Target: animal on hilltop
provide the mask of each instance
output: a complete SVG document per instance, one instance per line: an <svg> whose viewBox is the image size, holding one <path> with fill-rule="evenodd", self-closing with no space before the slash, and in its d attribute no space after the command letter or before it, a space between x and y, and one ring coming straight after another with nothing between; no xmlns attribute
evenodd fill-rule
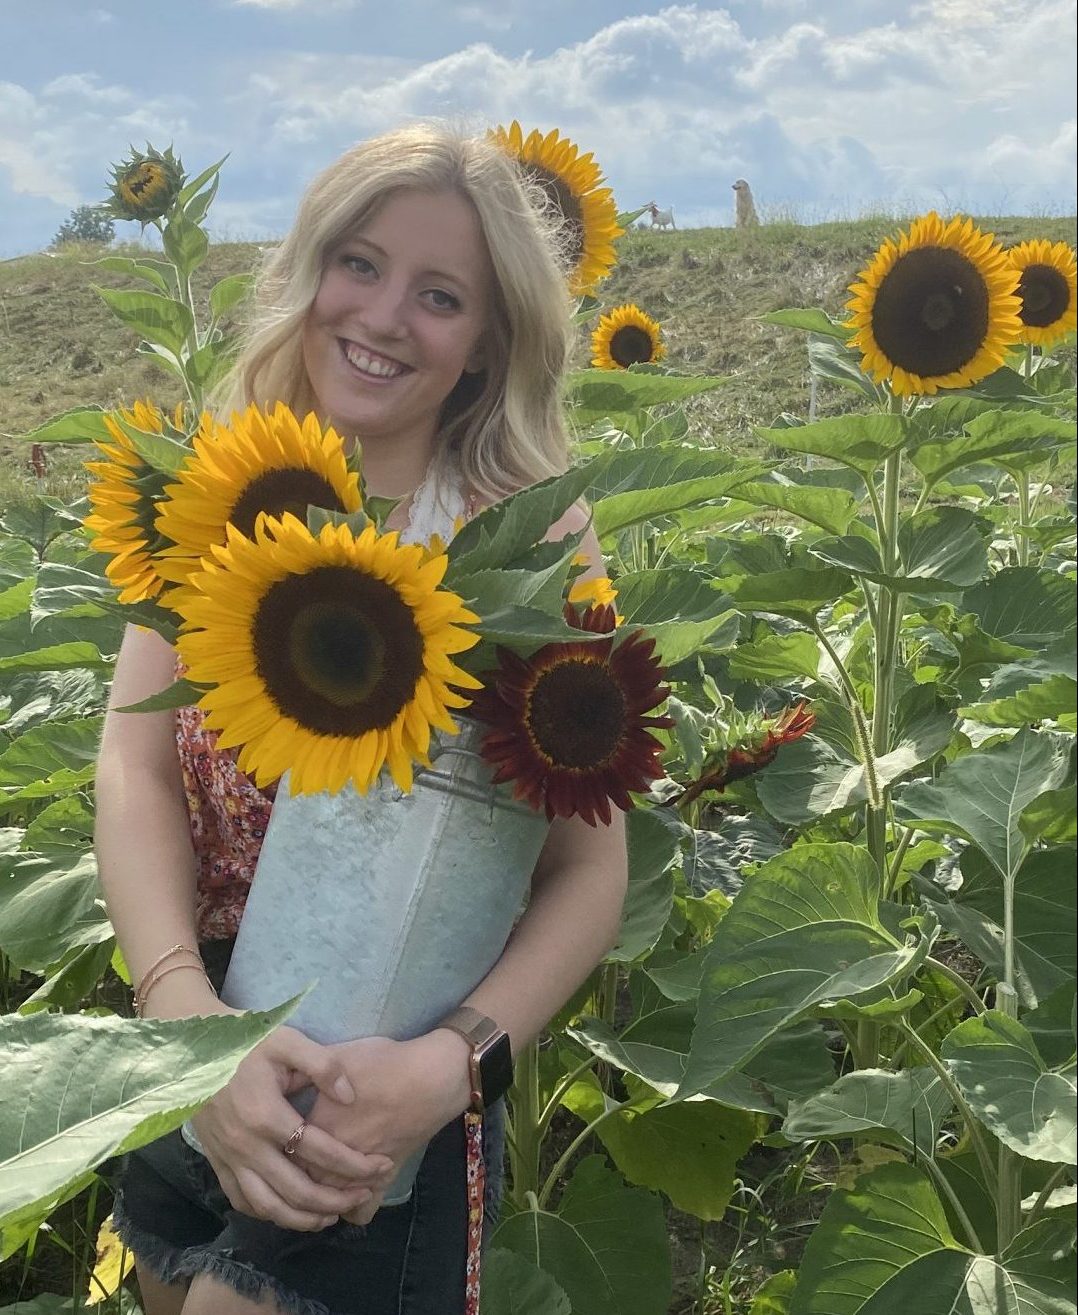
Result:
<svg viewBox="0 0 1078 1315"><path fill-rule="evenodd" d="M758 226L759 222L750 187L747 181L743 179L739 179L732 184L732 188L735 192L735 228L745 228Z"/></svg>
<svg viewBox="0 0 1078 1315"><path fill-rule="evenodd" d="M653 200L645 207L651 214L651 229L657 228L664 229L668 227L676 229L672 209L660 210Z"/></svg>

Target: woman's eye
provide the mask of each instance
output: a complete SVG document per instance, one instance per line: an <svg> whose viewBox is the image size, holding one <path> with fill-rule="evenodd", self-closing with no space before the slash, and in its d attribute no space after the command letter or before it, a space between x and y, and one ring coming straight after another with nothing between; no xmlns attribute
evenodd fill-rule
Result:
<svg viewBox="0 0 1078 1315"><path fill-rule="evenodd" d="M361 255L350 254L352 255L345 255L342 259L342 263L354 270L354 272L364 274L372 271L374 268L370 261Z"/></svg>
<svg viewBox="0 0 1078 1315"><path fill-rule="evenodd" d="M430 293L433 303L438 309L457 309L461 306L458 298L449 292L439 289L432 289Z"/></svg>

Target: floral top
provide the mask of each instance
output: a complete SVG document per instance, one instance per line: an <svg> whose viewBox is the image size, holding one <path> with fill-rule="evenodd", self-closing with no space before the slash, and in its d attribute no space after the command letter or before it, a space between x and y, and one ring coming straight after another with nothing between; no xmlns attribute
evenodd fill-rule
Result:
<svg viewBox="0 0 1078 1315"><path fill-rule="evenodd" d="M237 767L237 749L218 749L216 732L204 727L204 713L194 705L176 709L175 733L188 809L192 842L198 863L196 915L199 941L225 940L236 935L272 809L276 782L261 790ZM176 679L183 677L187 669L177 658Z"/></svg>

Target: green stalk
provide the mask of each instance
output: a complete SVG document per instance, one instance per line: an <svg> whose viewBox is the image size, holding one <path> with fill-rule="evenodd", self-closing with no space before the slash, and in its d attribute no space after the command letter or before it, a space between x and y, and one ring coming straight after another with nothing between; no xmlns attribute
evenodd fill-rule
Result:
<svg viewBox="0 0 1078 1315"><path fill-rule="evenodd" d="M612 1105L582 1130L573 1140L553 1167L538 1197L538 1208L544 1208L559 1179L575 1153L600 1125L633 1103L630 1098L622 1102Z"/></svg>
<svg viewBox="0 0 1078 1315"><path fill-rule="evenodd" d="M902 594L882 585L879 589L875 633L874 694L872 721L872 756L882 758L890 749L894 678L902 610ZM883 569L889 574L896 574L899 566L898 542L901 453L897 452L888 457L884 465L884 485L882 503L875 503L879 508L878 532ZM870 802L866 817L867 838L870 852L880 872L881 890L887 890L888 873L886 857L886 791L880 791L878 800Z"/></svg>
<svg viewBox="0 0 1078 1315"><path fill-rule="evenodd" d="M540 1139L544 1136L562 1099L579 1078L599 1061L596 1055L590 1055L568 1073L556 1087L550 1099L539 1116L538 1125Z"/></svg>
<svg viewBox="0 0 1078 1315"><path fill-rule="evenodd" d="M1026 1221L1025 1226L1030 1227L1037 1222L1043 1213L1051 1194L1058 1185L1065 1180L1067 1166L1061 1164L1055 1170L1038 1195Z"/></svg>
<svg viewBox="0 0 1078 1315"><path fill-rule="evenodd" d="M997 1242L1000 1251L1007 1246L1021 1228L1022 1168L1020 1157L1000 1141L998 1155ZM1003 980L996 984L995 1007L1011 1019L1018 1019L1018 996L1015 988L1014 915L1015 874L1009 874L1004 881L1004 969Z"/></svg>
<svg viewBox="0 0 1078 1315"><path fill-rule="evenodd" d="M926 966L931 968L947 978L960 992L973 1009L976 1014L983 1014L986 1010L984 1002L972 986L953 969L937 959L931 956L926 959Z"/></svg>
<svg viewBox="0 0 1078 1315"><path fill-rule="evenodd" d="M509 1148L512 1180L512 1199L517 1208L523 1209L527 1193L538 1189L541 1139L539 1127L540 1114L538 1060L538 1041L532 1041L516 1059L514 1081L510 1095L513 1123L513 1141Z"/></svg>
<svg viewBox="0 0 1078 1315"><path fill-rule="evenodd" d="M937 1188L948 1200L956 1216L967 1235L967 1239L977 1254L987 1254L987 1250L980 1239L967 1213L949 1181L932 1156L917 1157L916 1164L925 1166Z"/></svg>
<svg viewBox="0 0 1078 1315"><path fill-rule="evenodd" d="M903 1017L895 1025L905 1038L910 1048L918 1053L925 1062L935 1071L963 1118L982 1173L989 1197L995 1196L997 1189L997 1175L991 1160L989 1149L983 1138L980 1126L947 1067Z"/></svg>
<svg viewBox="0 0 1078 1315"><path fill-rule="evenodd" d="M1028 471L1024 469L1013 475L1017 489L1020 526L1016 538L1017 563L1020 567L1029 566L1030 544L1028 534L1021 532L1022 528L1030 526L1030 492ZM1033 347L1031 343L1026 343L1022 370L1023 378L1031 379L1033 371Z"/></svg>

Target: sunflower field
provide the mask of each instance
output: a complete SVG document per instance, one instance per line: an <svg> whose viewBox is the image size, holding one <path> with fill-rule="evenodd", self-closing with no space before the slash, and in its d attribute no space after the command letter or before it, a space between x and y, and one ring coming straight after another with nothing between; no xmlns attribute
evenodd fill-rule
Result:
<svg viewBox="0 0 1078 1315"><path fill-rule="evenodd" d="M482 1315L1059 1315L1076 1310L1076 737L1075 250L1039 237L1007 249L965 217L920 216L858 259L842 314L796 305L766 313L766 325L803 333L811 378L843 400L831 415L778 414L750 454L699 420L698 403L730 382L673 366L657 307L604 303L603 287L636 215L618 214L596 164L558 133L524 133L517 123L494 134L565 220L567 279L587 366L570 374L565 395L577 461L570 472L481 513L448 544L394 558L356 464L313 421L284 412L202 419L235 349L229 314L243 306L251 278L228 275L196 306L190 282L210 250L204 227L221 162L189 181L172 152L136 155L114 168L113 207L159 230L165 259L105 258L133 287L101 295L185 397L172 413L149 399L121 412L79 406L24 436L35 452L83 443L90 488L81 500L39 496L0 515L0 969L3 1096L0 1118L0 1255L7 1311L138 1310L129 1257L107 1228L114 1158L179 1126L297 1004L235 1017L157 1021L132 1017L130 982L96 883L93 777L112 667L126 623L148 625L177 642L177 683L144 707L211 709L252 772L279 775L291 742L243 711L228 682L242 666L216 644L243 594L226 572L293 585L305 562L366 571L380 589L405 572L443 646L408 677L418 694L377 756L356 730L331 761L305 751L310 786L372 781L383 768L405 789L439 718L469 703L501 729L522 712L511 696L551 672L545 776L507 747L500 763L519 798L592 819L626 810L630 886L617 946L518 1063L510 1096L507 1191L482 1272ZM610 578L577 593L573 546L539 545L544 529L581 495L591 507ZM46 1291L50 1255L71 1275L63 1295ZM502 675L478 688L497 652Z"/></svg>

